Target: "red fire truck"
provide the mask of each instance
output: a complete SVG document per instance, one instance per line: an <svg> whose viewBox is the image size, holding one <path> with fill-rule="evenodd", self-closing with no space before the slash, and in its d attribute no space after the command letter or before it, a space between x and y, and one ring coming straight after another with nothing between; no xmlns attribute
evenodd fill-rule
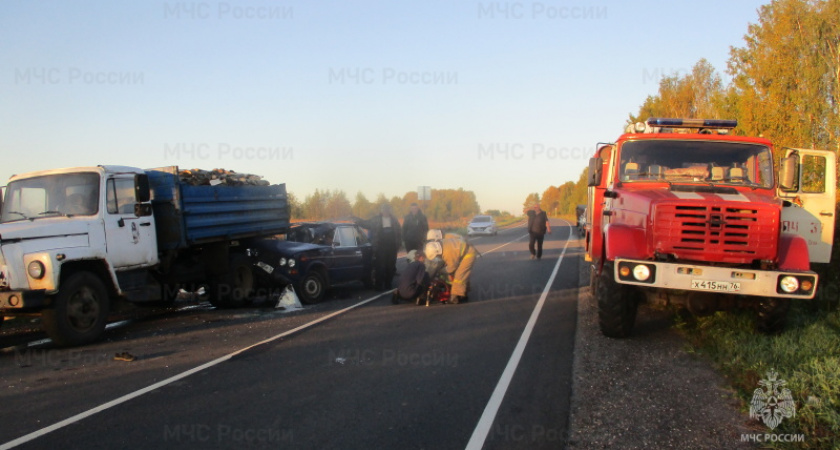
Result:
<svg viewBox="0 0 840 450"><path fill-rule="evenodd" d="M721 120L651 118L645 123L631 124L615 143L600 144L589 165L586 243L586 259L592 263L591 288L597 301L601 332L608 337L626 337L631 333L639 303L673 304L700 316L738 307L755 309L758 329L768 334L782 331L791 299L813 299L819 280L810 264L829 262L834 229L835 197L835 154L829 151L787 148L779 150L778 172L774 167L774 149L769 139L729 135L737 121Z"/></svg>

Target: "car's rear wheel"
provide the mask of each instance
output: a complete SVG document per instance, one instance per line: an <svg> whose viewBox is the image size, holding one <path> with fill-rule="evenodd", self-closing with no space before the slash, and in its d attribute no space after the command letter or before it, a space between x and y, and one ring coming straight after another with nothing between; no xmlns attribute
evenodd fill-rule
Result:
<svg viewBox="0 0 840 450"><path fill-rule="evenodd" d="M309 271L300 282L298 286L301 302L307 304L312 304L320 302L323 298L326 290L326 283L323 275L316 271Z"/></svg>

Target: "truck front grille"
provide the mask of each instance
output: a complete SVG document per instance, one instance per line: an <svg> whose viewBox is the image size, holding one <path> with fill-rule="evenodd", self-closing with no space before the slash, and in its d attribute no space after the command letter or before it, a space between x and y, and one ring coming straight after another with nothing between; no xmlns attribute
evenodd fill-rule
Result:
<svg viewBox="0 0 840 450"><path fill-rule="evenodd" d="M657 205L654 220L654 243L656 252L675 255L679 259L745 264L758 259L775 259L777 251L777 241L779 222L778 213L775 209L756 205L679 205L664 204Z"/></svg>

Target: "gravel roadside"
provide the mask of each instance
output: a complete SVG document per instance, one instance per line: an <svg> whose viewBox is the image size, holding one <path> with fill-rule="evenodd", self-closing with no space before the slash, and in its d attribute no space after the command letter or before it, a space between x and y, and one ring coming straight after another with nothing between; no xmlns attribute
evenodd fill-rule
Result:
<svg viewBox="0 0 840 450"><path fill-rule="evenodd" d="M755 444L741 443L741 433L756 433L758 429L749 429L749 417L739 412L739 401L707 359L687 352L687 344L671 326L673 322L671 314L640 306L633 335L628 339L609 339L600 334L596 305L589 291L589 268L587 263L581 263L577 326L568 449L618 448L623 449L719 449L756 448Z"/></svg>

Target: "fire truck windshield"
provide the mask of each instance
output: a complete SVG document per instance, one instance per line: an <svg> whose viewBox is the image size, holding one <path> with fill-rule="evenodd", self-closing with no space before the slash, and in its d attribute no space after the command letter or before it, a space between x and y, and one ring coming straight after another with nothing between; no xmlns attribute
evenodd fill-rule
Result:
<svg viewBox="0 0 840 450"><path fill-rule="evenodd" d="M656 140L625 141L620 150L621 158L618 178L623 182L643 182L660 181L672 183L694 183L732 185L744 185L752 187L773 188L773 172L772 153L767 146L749 143L699 140Z"/></svg>

